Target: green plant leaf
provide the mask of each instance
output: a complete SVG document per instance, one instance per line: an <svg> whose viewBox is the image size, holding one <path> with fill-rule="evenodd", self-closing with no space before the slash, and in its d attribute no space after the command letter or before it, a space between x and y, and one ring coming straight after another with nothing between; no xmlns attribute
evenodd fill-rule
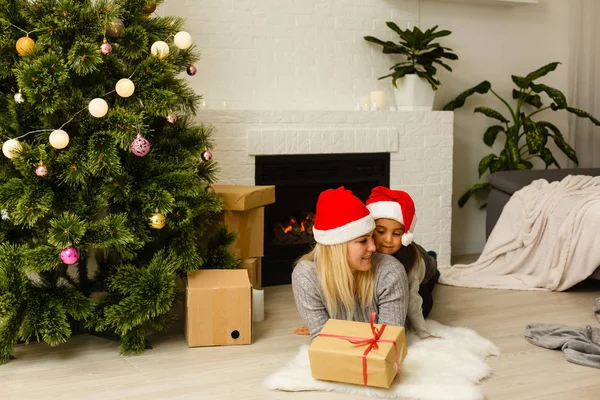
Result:
<svg viewBox="0 0 600 400"><path fill-rule="evenodd" d="M501 113L497 111L487 107L478 107L473 111L476 113L481 113L485 115L490 118L496 119L504 123L510 122L501 114Z"/></svg>
<svg viewBox="0 0 600 400"><path fill-rule="evenodd" d="M559 137L563 137L563 136L559 129L553 124L547 121L537 121L536 124L541 127L550 129L555 135Z"/></svg>
<svg viewBox="0 0 600 400"><path fill-rule="evenodd" d="M478 192L482 191L486 191L491 189L491 184L487 182L483 183L479 183L474 185L465 192L458 201L458 205L462 208L468 201L472 195Z"/></svg>
<svg viewBox="0 0 600 400"><path fill-rule="evenodd" d="M512 134L514 131L514 127L511 127L507 133L507 138L505 146L506 153L507 159L507 169L510 170L514 169L521 160L521 155L518 144L518 139Z"/></svg>
<svg viewBox="0 0 600 400"><path fill-rule="evenodd" d="M451 111L461 107L464 105L467 98L476 93L482 94L486 94L491 88L491 83L488 81L483 81L475 86L459 94L455 99L448 103L444 106L443 110L447 111Z"/></svg>
<svg viewBox="0 0 600 400"><path fill-rule="evenodd" d="M506 161L506 157L505 153L503 158L501 153L501 157L499 159L495 160L490 163L490 173L495 173L495 172L507 170Z"/></svg>
<svg viewBox="0 0 600 400"><path fill-rule="evenodd" d="M486 145L491 147L494 143L499 132L505 132L505 130L503 126L499 125L495 125L489 127L484 134L484 136L483 140Z"/></svg>
<svg viewBox="0 0 600 400"><path fill-rule="evenodd" d="M543 84L529 84L532 90L537 93L544 92L555 102L555 106L552 107L553 110L562 109L567 107L567 101L565 96L562 92L557 89L548 86Z"/></svg>
<svg viewBox="0 0 600 400"><path fill-rule="evenodd" d="M553 138L555 143L560 150L571 160L577 165L578 165L578 159L575 150L566 142L562 136L554 136Z"/></svg>
<svg viewBox="0 0 600 400"><path fill-rule="evenodd" d="M544 128L540 126L531 120L527 118L522 118L523 122L525 136L528 149L530 154L534 154L538 153L541 149L545 147L547 142L547 137L543 131Z"/></svg>
<svg viewBox="0 0 600 400"><path fill-rule="evenodd" d="M555 70L560 63L556 62L553 62L542 67L530 73L525 77L514 75L511 76L512 81L520 88L523 89L527 88L532 82L541 77L544 76L550 72Z"/></svg>
<svg viewBox="0 0 600 400"><path fill-rule="evenodd" d="M406 34L406 32L411 32L408 30L404 31L400 28L399 28L397 24L391 21L387 21L389 22L386 22L386 25L395 32L402 37L402 36Z"/></svg>
<svg viewBox="0 0 600 400"><path fill-rule="evenodd" d="M551 151L547 148L543 148L540 152L540 154L538 157L544 161L546 168L546 169L553 164L557 166L557 168L560 168L560 166L554 157Z"/></svg>
<svg viewBox="0 0 600 400"><path fill-rule="evenodd" d="M480 179L481 177L486 171L490 167L490 163L497 159L498 158L495 154L491 153L481 159L479 165L478 169L479 171L479 175Z"/></svg>
<svg viewBox="0 0 600 400"><path fill-rule="evenodd" d="M552 62L528 74L525 78L528 82L532 82L546 75L550 72L554 71L560 64L560 62Z"/></svg>
<svg viewBox="0 0 600 400"><path fill-rule="evenodd" d="M524 160L517 164L517 169L520 170L525 171L529 170L533 168L533 164L531 162L527 161Z"/></svg>
<svg viewBox="0 0 600 400"><path fill-rule="evenodd" d="M523 89L527 88L529 83L526 79L526 78L514 75L511 75L511 78L514 83L520 88Z"/></svg>
<svg viewBox="0 0 600 400"><path fill-rule="evenodd" d="M525 94L519 90L513 89L512 96L513 94L513 99L520 99L522 95L525 95L524 102L533 106L537 108L537 109L541 108L542 104L541 99L539 95L533 95L529 94L529 95Z"/></svg>
<svg viewBox="0 0 600 400"><path fill-rule="evenodd" d="M389 41L383 41L374 37L370 36L364 36L364 40L383 46L383 54L406 54L409 52L404 47L400 46L393 42Z"/></svg>
<svg viewBox="0 0 600 400"><path fill-rule="evenodd" d="M571 107L566 107L567 111L576 115L579 117L585 118L589 118L596 126L600 126L600 121L585 111Z"/></svg>

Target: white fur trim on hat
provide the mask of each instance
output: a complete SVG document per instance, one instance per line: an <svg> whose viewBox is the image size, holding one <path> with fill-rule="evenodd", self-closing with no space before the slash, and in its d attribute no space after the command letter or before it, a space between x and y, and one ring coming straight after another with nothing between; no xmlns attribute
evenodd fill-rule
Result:
<svg viewBox="0 0 600 400"><path fill-rule="evenodd" d="M404 225L404 220L402 216L402 211L401 207L399 203L395 201L377 201L366 206L370 211L374 219L384 218L396 220Z"/></svg>
<svg viewBox="0 0 600 400"><path fill-rule="evenodd" d="M402 243L402 245L407 246L408 246L413 242L414 238L414 237L413 233L409 232L403 234L401 239Z"/></svg>
<svg viewBox="0 0 600 400"><path fill-rule="evenodd" d="M370 214L362 218L337 228L326 230L321 230L313 228L313 232L316 242L325 245L331 245L344 243L357 238L370 232L375 229L375 223L372 215Z"/></svg>

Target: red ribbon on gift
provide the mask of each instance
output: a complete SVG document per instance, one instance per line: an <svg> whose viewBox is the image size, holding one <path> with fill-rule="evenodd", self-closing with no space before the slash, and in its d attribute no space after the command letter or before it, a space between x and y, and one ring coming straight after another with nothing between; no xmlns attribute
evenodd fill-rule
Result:
<svg viewBox="0 0 600 400"><path fill-rule="evenodd" d="M318 334L319 337L326 337L346 340L355 345L368 345L363 354L362 359L363 384L367 385L368 378L367 367L367 357L372 349L378 349L378 342L387 343L391 343L394 345L396 353L396 368L399 367L400 356L396 341L387 339L380 339L387 325L386 324L382 324L381 328L375 327L374 323L376 315L376 311L372 311L370 318L370 325L373 336L370 338L360 337L339 335L323 333Z"/></svg>

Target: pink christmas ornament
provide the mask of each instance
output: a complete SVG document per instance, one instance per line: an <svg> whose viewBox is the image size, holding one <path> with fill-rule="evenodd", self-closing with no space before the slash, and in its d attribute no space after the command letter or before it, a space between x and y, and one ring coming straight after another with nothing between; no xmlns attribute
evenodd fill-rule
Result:
<svg viewBox="0 0 600 400"><path fill-rule="evenodd" d="M176 122L177 118L176 114L174 113L169 114L166 118L169 123L174 124Z"/></svg>
<svg viewBox="0 0 600 400"><path fill-rule="evenodd" d="M48 170L46 166L40 163L40 164L37 168L36 166L35 172L38 177L43 177L47 176L48 172Z"/></svg>
<svg viewBox="0 0 600 400"><path fill-rule="evenodd" d="M60 258L65 264L70 265L71 265L77 262L79 258L79 253L77 249L71 246L62 250L60 254Z"/></svg>
<svg viewBox="0 0 600 400"><path fill-rule="evenodd" d="M130 148L132 153L138 157L142 157L149 153L150 148L150 144L149 141L144 138L138 133L136 137L132 142Z"/></svg>
<svg viewBox="0 0 600 400"><path fill-rule="evenodd" d="M211 151L207 149L202 153L201 157L203 161L211 161L213 156Z"/></svg>
<svg viewBox="0 0 600 400"><path fill-rule="evenodd" d="M103 55L107 55L111 53L112 51L112 46L105 40L101 46L100 47L101 52Z"/></svg>
<svg viewBox="0 0 600 400"><path fill-rule="evenodd" d="M187 67L187 74L191 76L194 76L197 72L197 68L193 65L191 65Z"/></svg>

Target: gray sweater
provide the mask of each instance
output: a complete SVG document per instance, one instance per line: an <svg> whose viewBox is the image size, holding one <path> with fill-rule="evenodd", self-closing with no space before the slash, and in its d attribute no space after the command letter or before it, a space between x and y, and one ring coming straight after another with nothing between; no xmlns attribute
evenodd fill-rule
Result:
<svg viewBox="0 0 600 400"><path fill-rule="evenodd" d="M294 297L300 316L310 333L311 339L316 337L326 322L330 318L363 322L368 322L372 311L377 311L376 323L398 326L404 326L407 314L408 302L408 279L405 270L400 262L391 256L373 252L372 258L373 266L375 272L374 301L370 307L363 309L358 302L354 316L347 316L345 310L338 307L337 315L331 315L327 307L316 270L315 263L310 261L302 261L297 264L292 275L292 284Z"/></svg>

